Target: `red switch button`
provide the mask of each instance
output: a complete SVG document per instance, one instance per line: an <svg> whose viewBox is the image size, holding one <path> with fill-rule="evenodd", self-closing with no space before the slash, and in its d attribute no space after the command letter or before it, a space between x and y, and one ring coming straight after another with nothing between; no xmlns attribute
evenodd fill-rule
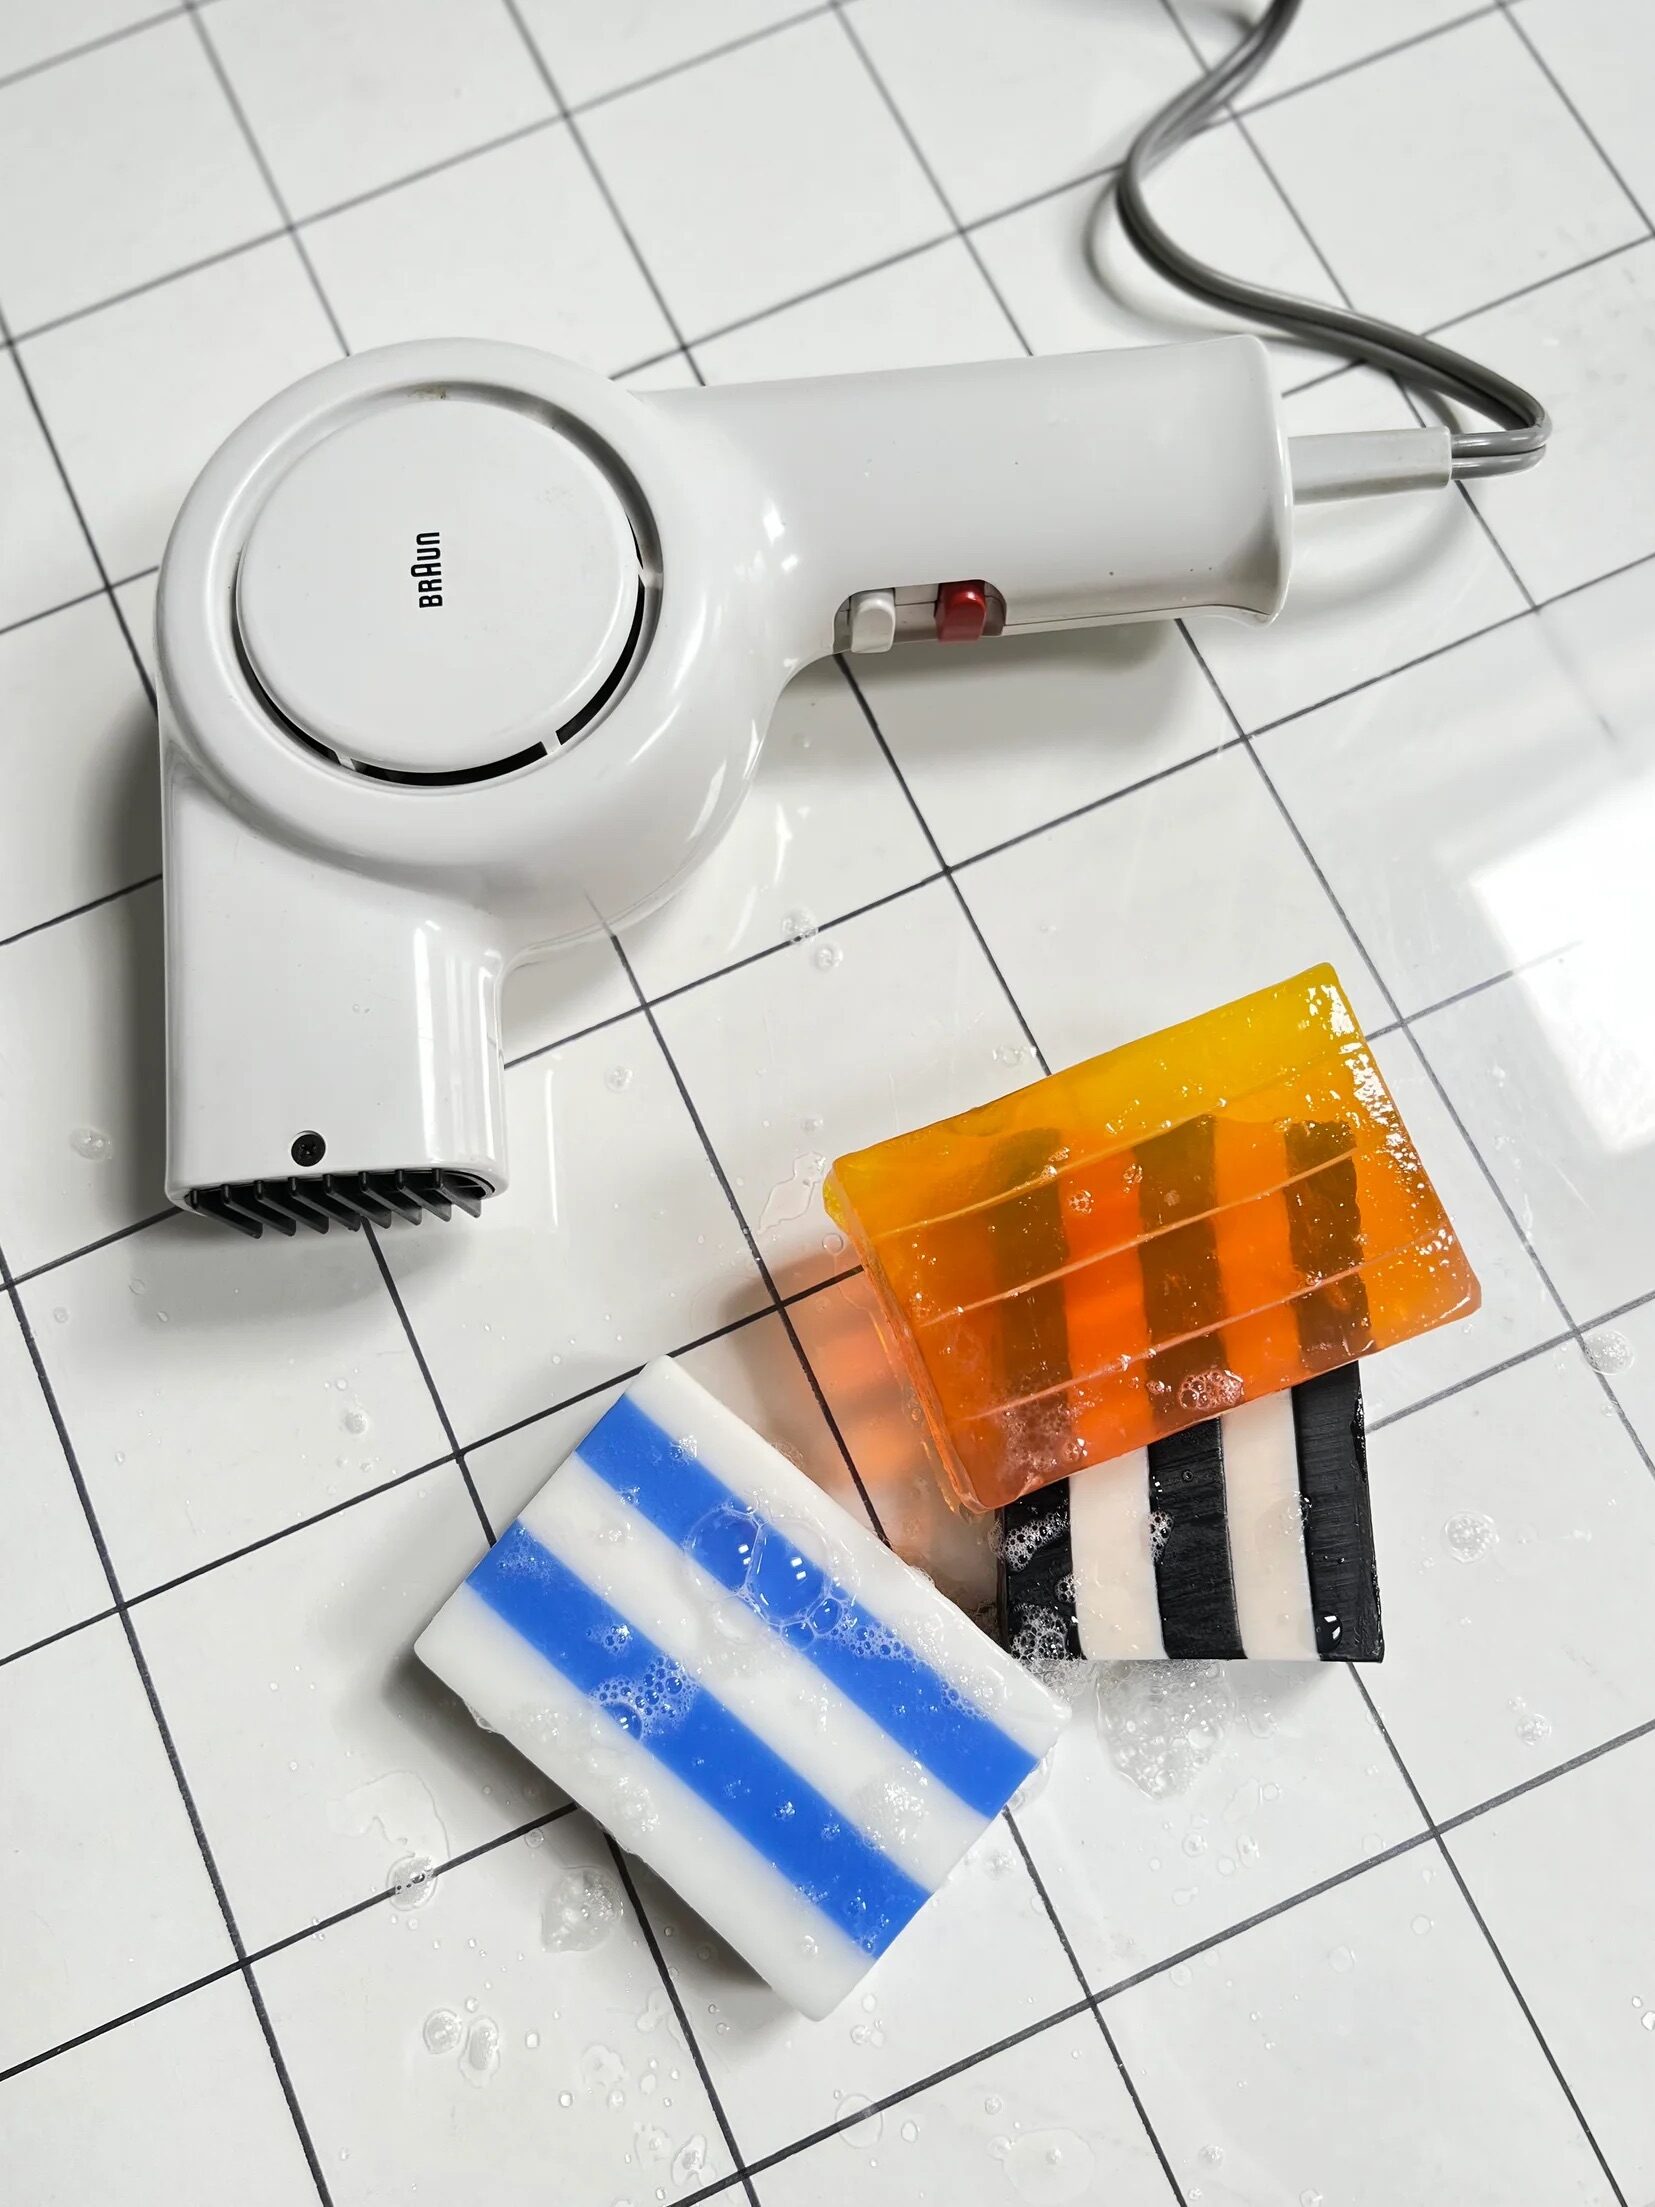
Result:
<svg viewBox="0 0 1655 2207"><path fill-rule="evenodd" d="M948 582L938 588L934 609L935 633L938 641L946 643L969 643L979 641L984 633L988 615L986 587L982 580Z"/></svg>

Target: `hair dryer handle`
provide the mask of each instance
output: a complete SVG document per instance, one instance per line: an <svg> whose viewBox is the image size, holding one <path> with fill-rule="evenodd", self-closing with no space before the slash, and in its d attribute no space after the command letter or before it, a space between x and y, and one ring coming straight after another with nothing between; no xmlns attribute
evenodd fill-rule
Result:
<svg viewBox="0 0 1655 2207"><path fill-rule="evenodd" d="M893 624L854 620L865 593L891 594L896 634L972 635L971 602L945 585L983 583L989 631L1022 631L1215 610L1262 621L1279 610L1290 563L1291 487L1287 448L1266 353L1258 339L1236 336L1179 345L660 394L651 399L700 447L725 502L733 480L757 482L757 530L784 613L784 654L790 666L839 648L882 648Z"/></svg>

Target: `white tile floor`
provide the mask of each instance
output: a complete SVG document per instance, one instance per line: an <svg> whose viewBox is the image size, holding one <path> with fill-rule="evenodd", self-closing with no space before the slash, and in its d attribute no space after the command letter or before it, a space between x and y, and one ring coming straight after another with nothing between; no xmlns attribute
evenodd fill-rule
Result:
<svg viewBox="0 0 1655 2207"><path fill-rule="evenodd" d="M160 1214L159 1001L149 634L155 562L189 476L253 402L346 346L446 330L547 344L648 387L1160 339L1213 320L1134 267L1096 191L1140 116L1234 33L1231 0L616 0L10 0L0 14L0 728L11 766L0 893L0 2194L33 2207L687 2202L1319 2207L1646 2201L1655 2189L1655 1930L1645 1858L1655 1799L1655 1011L1648 874L1655 725L1655 257L1648 9L1637 0L1315 0L1267 77L1156 188L1166 219L1198 248L1263 279L1433 322L1543 391L1558 427L1541 472L1461 499L1308 516L1293 604L1275 631L1138 629L809 674L786 697L741 826L673 911L629 938L518 975L508 1005L514 1186L475 1226L256 1248ZM1377 1672L1165 1668L1085 1678L1056 1764L840 2017L804 2026L408 1662L411 1632L640 1359L670 1348L970 1606L993 1586L982 1528L947 1517L818 1190L831 1155L1328 955L1340 965L1486 1286L1479 1318L1371 1366L1375 1511L1391 1653ZM1384 383L1277 346L1295 429L1406 420ZM548 1951L541 1912L578 1872L610 1883L616 1927L590 1952Z"/></svg>

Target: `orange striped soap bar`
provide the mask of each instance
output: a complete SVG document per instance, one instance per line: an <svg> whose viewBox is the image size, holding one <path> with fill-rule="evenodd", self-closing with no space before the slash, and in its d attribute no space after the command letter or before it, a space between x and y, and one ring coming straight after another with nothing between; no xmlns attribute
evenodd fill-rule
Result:
<svg viewBox="0 0 1655 2207"><path fill-rule="evenodd" d="M1479 1287L1331 967L1325 966L1049 1077L994 1103L839 1159L825 1189L828 1208L855 1244L929 1419L949 1479L962 1505L985 1512L1056 1479L1474 1311Z"/></svg>

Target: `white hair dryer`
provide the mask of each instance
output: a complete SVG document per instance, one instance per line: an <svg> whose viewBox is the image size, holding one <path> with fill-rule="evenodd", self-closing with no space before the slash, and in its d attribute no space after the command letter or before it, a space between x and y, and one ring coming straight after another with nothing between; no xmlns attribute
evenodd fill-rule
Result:
<svg viewBox="0 0 1655 2207"><path fill-rule="evenodd" d="M433 341L362 354L316 372L264 405L217 451L184 502L162 566L157 615L164 804L170 1198L252 1233L472 1209L507 1180L499 1006L506 971L535 951L624 924L659 903L719 839L750 782L777 695L794 671L819 656L1214 610L1267 621L1287 585L1293 497L1448 482L1447 432L1286 441L1262 344L1243 336L1158 348L656 395L631 395L592 373L525 349Z"/></svg>

